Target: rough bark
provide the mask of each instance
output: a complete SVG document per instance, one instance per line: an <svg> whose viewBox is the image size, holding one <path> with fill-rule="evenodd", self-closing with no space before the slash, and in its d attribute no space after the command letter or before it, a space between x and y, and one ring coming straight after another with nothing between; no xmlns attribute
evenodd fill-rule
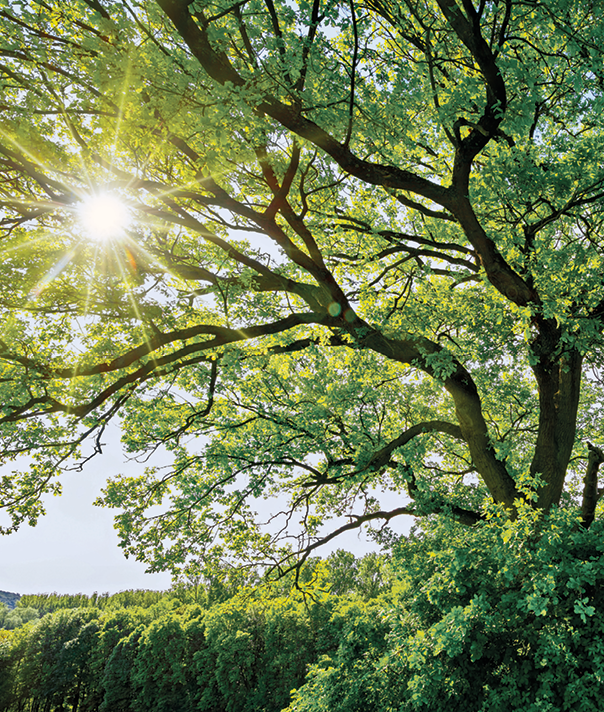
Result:
<svg viewBox="0 0 604 712"><path fill-rule="evenodd" d="M537 506L546 510L560 501L566 474L575 438L580 389L582 357L576 350L571 350L560 356L553 356L559 345L559 334L549 334L550 339L546 336L538 338L535 346L540 358L533 368L539 386L539 417L538 434L531 466L531 475L540 474L544 484L539 491Z"/></svg>
<svg viewBox="0 0 604 712"><path fill-rule="evenodd" d="M598 488L598 473L600 464L604 461L604 451L588 442L588 447L589 453L586 474L583 480L584 485L581 512L582 526L587 530L594 521L596 506L602 493Z"/></svg>

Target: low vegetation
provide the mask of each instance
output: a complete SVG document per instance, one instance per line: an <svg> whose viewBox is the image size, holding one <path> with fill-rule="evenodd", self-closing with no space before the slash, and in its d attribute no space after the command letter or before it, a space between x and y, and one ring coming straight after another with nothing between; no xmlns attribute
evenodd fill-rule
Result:
<svg viewBox="0 0 604 712"><path fill-rule="evenodd" d="M23 596L15 611L31 611L36 603L42 616L10 631L0 631L0 712L333 712L427 712L435 710L474 712L524 712L599 711L604 686L604 531L599 520L588 530L577 525L577 519L560 509L544 518L528 506L513 523L494 509L485 523L473 528L437 518L425 520L422 527L393 546L391 558L373 554L358 560L341 550L324 560L311 560L294 588L290 577L268 587L238 585L237 577L177 587L168 593L132 591L110 596Z"/></svg>

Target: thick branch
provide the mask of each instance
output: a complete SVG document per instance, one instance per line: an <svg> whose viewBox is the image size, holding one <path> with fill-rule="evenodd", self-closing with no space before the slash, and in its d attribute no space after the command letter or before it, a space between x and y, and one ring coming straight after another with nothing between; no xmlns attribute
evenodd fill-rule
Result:
<svg viewBox="0 0 604 712"><path fill-rule="evenodd" d="M457 425L445 421L433 420L419 423L409 428L373 455L368 466L369 469L378 469L387 464L390 459L391 454L398 448L403 446L417 436L427 432L442 432L459 439L464 439L462 433L461 428Z"/></svg>
<svg viewBox="0 0 604 712"><path fill-rule="evenodd" d="M460 142L456 155L456 166L454 170L454 181L461 190L466 186L470 165L473 159L497 133L500 124L504 116L507 105L507 96L505 83L497 65L493 54L481 34L479 19L476 13L471 13L471 22L465 19L455 0L437 0L439 7L458 37L476 61L486 84L486 104L483 114L468 136Z"/></svg>
<svg viewBox="0 0 604 712"><path fill-rule="evenodd" d="M508 299L519 306L526 306L530 303L540 304L539 296L505 260L497 248L496 244L487 234L478 220L467 195L459 193L447 206L456 217L463 229L466 236L476 252L489 280L498 291Z"/></svg>
<svg viewBox="0 0 604 712"><path fill-rule="evenodd" d="M519 495L513 479L508 473L504 462L497 458L490 439L481 406L481 400L474 382L468 371L441 346L425 338L408 335L404 338L390 338L366 325L364 329L366 334L359 340L364 346L382 354L388 358L419 368L432 377L440 380L453 399L461 435L468 445L473 462L495 501L504 503L510 510L514 510L514 503Z"/></svg>
<svg viewBox="0 0 604 712"><path fill-rule="evenodd" d="M286 105L267 93L260 99L254 108L260 113L266 114L288 129L322 149L336 161L344 171L368 183L394 189L412 191L442 206L446 193L445 188L411 172L392 166L378 164L358 158L345 144L341 143L325 130L304 116L298 105ZM222 85L229 83L237 87L244 87L248 82L237 72L224 53L217 52L211 45L206 31L199 28L190 14L187 5L179 0L155 0L171 21L181 37L209 76Z"/></svg>
<svg viewBox="0 0 604 712"><path fill-rule="evenodd" d="M582 522L582 526L587 530L593 522L595 515L595 509L602 492L598 490L598 473L599 467L604 461L604 451L588 442L588 463L586 473L583 480L584 484L581 512Z"/></svg>
<svg viewBox="0 0 604 712"><path fill-rule="evenodd" d="M461 224L473 247L477 250L490 281L508 298L522 306L537 300L536 295L503 259L476 219L467 197L467 180L455 180L453 189L445 188L411 172L392 166L381 165L360 159L345 145L340 143L322 128L302 115L298 105L286 105L266 93L254 109L270 116L283 126L314 144L331 156L344 171L370 184L412 192L447 208ZM506 102L505 86L488 45L460 14L453 0L440 0L441 9L462 41L470 50L480 66L488 87L487 108L476 129L464 141L463 160L468 172L473 157L497 131ZM229 82L234 86L245 87L246 81L235 69L225 54L214 50L205 31L199 28L189 13L187 5L176 0L156 0L201 65L214 80L223 85Z"/></svg>
<svg viewBox="0 0 604 712"><path fill-rule="evenodd" d="M132 388L149 379L167 373L166 367L171 371L178 370L194 362L198 362L200 358L184 360L191 355L206 351L211 351L231 343L248 340L261 336L281 333L291 328L302 324L321 323L321 318L313 314L298 314L271 323L238 329L208 325L202 325L185 330L180 330L182 334L195 331L199 334L213 334L214 338L201 342L191 343L167 355L154 358L140 366L134 371L122 376L87 403L77 406L70 406L63 404L48 396L33 398L27 403L10 414L0 419L0 423L21 420L45 413L63 412L81 417L86 416L124 388ZM71 379L77 376L98 374L120 369L133 365L145 355L149 354L149 344L144 344L111 362L97 365L87 370L65 369L47 370L43 377ZM158 348L161 344L161 334L152 345ZM31 409L39 405L48 407Z"/></svg>

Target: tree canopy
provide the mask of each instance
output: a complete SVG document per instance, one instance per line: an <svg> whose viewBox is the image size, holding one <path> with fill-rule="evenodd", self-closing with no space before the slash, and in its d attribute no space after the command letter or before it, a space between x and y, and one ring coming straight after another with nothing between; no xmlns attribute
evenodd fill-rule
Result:
<svg viewBox="0 0 604 712"><path fill-rule="evenodd" d="M449 517L473 525L495 509L514 519L523 500L540 510L575 508L587 528L597 514L602 408L604 141L604 20L590 2L563 0L361 0L160 0L149 2L3 0L0 15L0 201L1 249L0 429L3 463L29 457L0 482L8 532L43 513L42 496L59 488L58 473L101 452L108 422L120 420L126 452L149 463L144 476L114 475L107 484L101 503L114 508L123 548L155 569L195 570L199 561L234 560L286 569L344 531L368 526L378 540L389 541L389 521L402 514ZM174 458L169 469L154 466L154 455L164 449ZM270 515L255 515L262 500L269 500Z"/></svg>

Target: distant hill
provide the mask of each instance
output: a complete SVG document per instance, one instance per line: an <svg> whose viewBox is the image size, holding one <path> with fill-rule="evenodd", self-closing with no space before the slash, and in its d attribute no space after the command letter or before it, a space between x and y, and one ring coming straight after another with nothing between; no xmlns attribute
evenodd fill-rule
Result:
<svg viewBox="0 0 604 712"><path fill-rule="evenodd" d="M3 591L0 591L0 603L6 604L9 608L13 609L16 605L21 596L20 594Z"/></svg>

